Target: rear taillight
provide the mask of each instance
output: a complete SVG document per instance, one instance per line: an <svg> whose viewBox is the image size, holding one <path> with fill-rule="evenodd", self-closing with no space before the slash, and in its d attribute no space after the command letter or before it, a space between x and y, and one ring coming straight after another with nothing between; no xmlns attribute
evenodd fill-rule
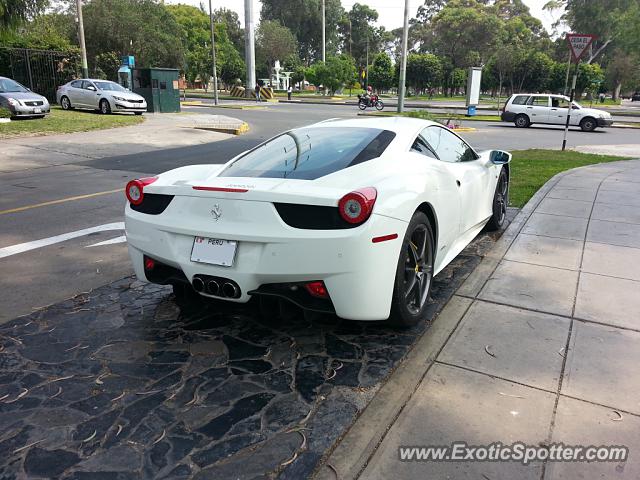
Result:
<svg viewBox="0 0 640 480"><path fill-rule="evenodd" d="M144 187L156 181L158 177L144 177L146 178L136 179L128 182L125 189L125 193L127 198L131 204L135 205L139 205L142 203L144 196Z"/></svg>
<svg viewBox="0 0 640 480"><path fill-rule="evenodd" d="M323 281L314 281L305 284L305 288L310 295L319 298L329 298L329 295Z"/></svg>
<svg viewBox="0 0 640 480"><path fill-rule="evenodd" d="M377 197L377 192L375 188L371 187L367 187L349 193L341 198L338 205L339 213L344 220L352 224L358 224L367 220L371 214Z"/></svg>

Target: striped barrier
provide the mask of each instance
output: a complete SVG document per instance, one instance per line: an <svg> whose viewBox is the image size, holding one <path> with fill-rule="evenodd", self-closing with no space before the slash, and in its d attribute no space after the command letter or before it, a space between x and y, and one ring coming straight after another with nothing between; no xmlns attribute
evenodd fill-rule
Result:
<svg viewBox="0 0 640 480"><path fill-rule="evenodd" d="M244 87L240 86L233 86L230 92L230 95L234 97L238 97L243 98L245 95L245 91Z"/></svg>

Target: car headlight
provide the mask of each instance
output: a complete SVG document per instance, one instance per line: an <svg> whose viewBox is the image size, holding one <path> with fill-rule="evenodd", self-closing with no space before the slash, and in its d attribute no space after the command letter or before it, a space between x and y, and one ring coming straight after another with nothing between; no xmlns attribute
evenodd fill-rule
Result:
<svg viewBox="0 0 640 480"><path fill-rule="evenodd" d="M10 105L16 107L21 105L21 103L17 100L13 98L8 98L7 100L9 104Z"/></svg>
<svg viewBox="0 0 640 480"><path fill-rule="evenodd" d="M127 100L121 97L115 96L113 96L114 101L115 100L122 101L127 101Z"/></svg>

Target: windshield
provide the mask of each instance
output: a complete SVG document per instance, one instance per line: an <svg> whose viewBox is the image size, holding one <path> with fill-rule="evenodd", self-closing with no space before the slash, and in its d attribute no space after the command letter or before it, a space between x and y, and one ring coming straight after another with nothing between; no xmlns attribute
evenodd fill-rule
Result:
<svg viewBox="0 0 640 480"><path fill-rule="evenodd" d="M125 88L118 84L114 82L106 81L94 81L95 85L101 90L106 91L114 91L125 92L126 90Z"/></svg>
<svg viewBox="0 0 640 480"><path fill-rule="evenodd" d="M332 173L380 156L395 136L394 132L372 128L364 128L311 127L291 130L256 148L237 160L224 170L219 176L224 177L257 177L313 180Z"/></svg>
<svg viewBox="0 0 640 480"><path fill-rule="evenodd" d="M13 80L4 78L5 79L0 79L0 93L21 92L28 92L29 90L17 82Z"/></svg>

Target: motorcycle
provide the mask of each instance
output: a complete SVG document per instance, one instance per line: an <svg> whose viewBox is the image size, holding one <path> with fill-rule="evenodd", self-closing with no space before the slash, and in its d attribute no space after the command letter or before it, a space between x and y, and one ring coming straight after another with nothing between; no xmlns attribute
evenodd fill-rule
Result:
<svg viewBox="0 0 640 480"><path fill-rule="evenodd" d="M364 95L358 94L358 106L360 110L364 110L368 107L375 107L377 111L381 111L384 107L383 102L379 99L378 95Z"/></svg>

